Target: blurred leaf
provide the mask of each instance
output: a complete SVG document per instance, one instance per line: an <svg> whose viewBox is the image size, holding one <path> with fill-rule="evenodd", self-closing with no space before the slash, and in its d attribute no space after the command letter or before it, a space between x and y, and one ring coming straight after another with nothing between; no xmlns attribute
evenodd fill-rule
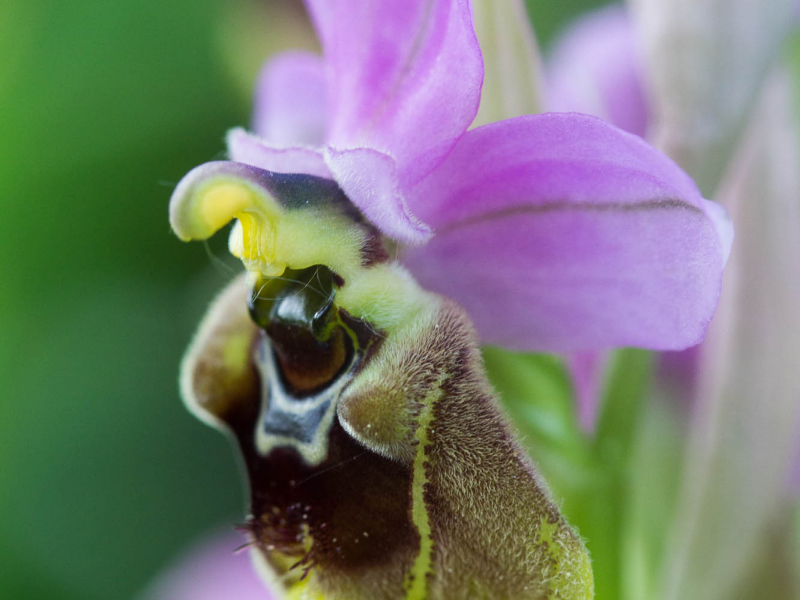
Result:
<svg viewBox="0 0 800 600"><path fill-rule="evenodd" d="M572 402L572 389L567 368L559 357L543 354L524 354L508 351L498 347L483 347L483 356L489 376L509 412L515 420L525 424L526 429L536 437L534 442L559 451L568 451L576 445L583 445L583 439L576 423Z"/></svg>
<svg viewBox="0 0 800 600"><path fill-rule="evenodd" d="M686 416L678 414L682 407L672 398L665 398L656 389L654 396L642 407L643 411L630 452L630 473L627 478L628 498L619 525L621 529L620 564L620 599L635 600L653 597L660 566L663 562L665 549L664 544L673 518L679 485Z"/></svg>
<svg viewBox="0 0 800 600"><path fill-rule="evenodd" d="M793 558L792 562L794 570L795 587L800 591L800 500L795 500L795 505L793 509L792 532L793 530L792 547Z"/></svg>
<svg viewBox="0 0 800 600"><path fill-rule="evenodd" d="M652 353L634 349L624 349L613 352L604 391L592 453L595 463L595 477L582 492L583 511L574 517L574 521L588 541L588 547L593 556L596 595L600 598L621 598L621 580L629 565L623 562L623 532L626 515L630 509L631 496L630 479L634 456L634 446L642 420L642 412L647 403L653 360Z"/></svg>
<svg viewBox="0 0 800 600"><path fill-rule="evenodd" d="M225 282L218 274L211 283L194 283L212 262L202 246L181 245L169 231L166 206L172 187L190 167L219 155L225 128L247 121L224 82L213 36L222 4L217 0L161 2L146 0L106 3L78 0L68 3L6 0L0 4L0 206L0 456L0 598L94 599L129 598L189 539L210 526L242 518L242 497L231 451L223 437L194 421L182 407L176 390L179 358L208 300ZM225 245L222 239L210 243L212 254Z"/></svg>
<svg viewBox="0 0 800 600"><path fill-rule="evenodd" d="M630 458L629 454L640 418L643 401L648 393L653 361L653 353L635 349L623 349L613 353L600 409L594 446L602 461L610 466L625 468L629 463Z"/></svg>
<svg viewBox="0 0 800 600"><path fill-rule="evenodd" d="M66 312L57 325L34 333L22 363L3 389L16 403L12 428L3 432L9 459L6 484L0 492L3 513L15 515L0 530L17 554L36 564L45 565L52 576L87 598L129 598L185 540L222 519L231 524L241 515L242 499L231 450L223 437L189 418L178 399L175 373L188 331L183 319L175 319L180 306L174 284L142 284L133 289L123 282L109 281L105 291L83 299L78 290L64 289L59 304Z"/></svg>
<svg viewBox="0 0 800 600"><path fill-rule="evenodd" d="M45 564L32 564L23 563L17 549L5 545L0 538L0 562L3 566L2 576L0 576L0 597L9 600L38 600L42 599L83 600L82 595L72 592L62 583L56 580Z"/></svg>

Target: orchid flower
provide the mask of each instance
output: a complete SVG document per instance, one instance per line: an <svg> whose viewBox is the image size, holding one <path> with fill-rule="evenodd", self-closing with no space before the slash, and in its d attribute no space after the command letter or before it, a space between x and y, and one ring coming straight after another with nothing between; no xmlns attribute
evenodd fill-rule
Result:
<svg viewBox="0 0 800 600"><path fill-rule="evenodd" d="M733 253L719 313L703 345L679 356L689 381L681 382L680 393L694 397L687 430L680 434L688 439L682 487L676 492L674 522L663 548L663 560L647 582L629 593L630 598L687 599L723 599L739 589L762 555L765 536L781 516L781 503L787 501L786 474L796 436L796 422L800 401L800 380L793 365L800 350L800 323L796 312L800 301L800 184L797 173L800 138L789 82L778 64L778 51L792 3L775 2L766 11L761 3L698 1L676 5L648 0L634 3L635 21L618 5L584 17L558 44L550 63L550 107L594 111L640 134L652 137L694 174L734 216L738 243ZM663 52L670 40L679 52ZM761 588L756 597L766 598L768 592Z"/></svg>
<svg viewBox="0 0 800 600"><path fill-rule="evenodd" d="M582 350L627 345L676 350L701 341L713 313L733 233L726 212L704 198L676 164L638 138L591 116L570 113L524 116L468 130L478 110L484 68L467 0L361 0L354 2L307 1L324 55L282 54L268 63L258 84L253 134L235 128L227 137L230 160L198 166L177 185L170 204L171 227L182 240L204 240L235 219L228 246L243 262L249 276L235 281L212 306L181 368L183 398L198 417L228 432L238 443L250 482L253 554L273 589L292 598L409 599L464 597L582 599L594 596L588 553L510 431L486 378L478 348L480 342L527 350Z"/></svg>

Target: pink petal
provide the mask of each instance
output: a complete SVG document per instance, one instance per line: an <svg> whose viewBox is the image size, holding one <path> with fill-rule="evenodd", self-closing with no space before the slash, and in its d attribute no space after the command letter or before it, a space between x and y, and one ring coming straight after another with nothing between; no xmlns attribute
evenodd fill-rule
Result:
<svg viewBox="0 0 800 600"><path fill-rule="evenodd" d="M631 20L623 6L613 5L593 12L574 23L557 43L548 64L547 106L550 111L574 111L596 115L627 131L644 137L648 128L649 110L643 89L641 52L637 44Z"/></svg>
<svg viewBox="0 0 800 600"><path fill-rule="evenodd" d="M237 128L229 132L227 138L228 153L231 160L274 172L287 173L299 173L313 175L326 178L331 178L331 174L320 151L310 147L284 147L274 146L241 129Z"/></svg>
<svg viewBox="0 0 800 600"><path fill-rule="evenodd" d="M413 245L427 240L431 233L430 228L415 217L408 209L403 192L399 185L396 162L390 157L377 151L365 148L346 150L338 150L329 147L325 153L325 161L333 177L348 197L381 232L394 239Z"/></svg>
<svg viewBox="0 0 800 600"><path fill-rule="evenodd" d="M546 114L509 120L468 132L436 171L412 191L409 201L413 212L438 229L428 246L407 250L404 259L424 286L456 299L468 309L484 341L522 350L566 351L629 345L659 349L679 349L699 342L713 314L731 235L723 213L701 198L691 181L674 163L639 139L590 116L570 114Z"/></svg>
<svg viewBox="0 0 800 600"><path fill-rule="evenodd" d="M278 55L267 62L259 77L254 105L253 130L257 135L273 144L281 146L294 145L322 146L324 140L326 113L325 84L322 58L309 52L287 52Z"/></svg>
<svg viewBox="0 0 800 600"><path fill-rule="evenodd" d="M142 596L142 600L221 600L225 599L248 600L271 600L277 597L270 593L253 568L247 552L236 552L237 548L247 541L243 536L230 534L208 538L190 549L178 560L167 568Z"/></svg>
<svg viewBox="0 0 800 600"><path fill-rule="evenodd" d="M303 173L336 180L354 204L359 207L366 217L386 235L400 241L414 245L430 238L430 228L415 217L408 209L403 192L399 185L396 162L390 157L373 149L361 148L346 150L336 150L332 148L315 149L307 147L276 147L241 129L237 128L230 131L227 137L228 153L231 160L273 172L286 173Z"/></svg>
<svg viewBox="0 0 800 600"><path fill-rule="evenodd" d="M323 46L327 69L327 86L329 105L328 143L338 149L366 147L388 154L397 161L399 182L404 186L414 183L431 170L469 126L478 109L483 72L480 50L473 32L469 0L306 0L307 5Z"/></svg>
<svg viewBox="0 0 800 600"><path fill-rule="evenodd" d="M676 164L638 137L623 132L594 117L577 114L546 113L503 121L470 131L434 172L411 191L407 202L414 213L435 228L494 212L521 207L551 205L555 202L626 205L658 200L679 200L699 208L706 206L693 182Z"/></svg>

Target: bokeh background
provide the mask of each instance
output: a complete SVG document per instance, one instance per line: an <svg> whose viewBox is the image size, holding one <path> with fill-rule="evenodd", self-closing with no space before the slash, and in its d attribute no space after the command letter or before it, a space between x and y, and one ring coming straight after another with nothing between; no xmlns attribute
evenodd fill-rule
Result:
<svg viewBox="0 0 800 600"><path fill-rule="evenodd" d="M205 246L181 244L169 230L166 205L175 182L196 164L222 156L225 130L249 122L250 89L261 60L271 51L290 44L314 45L291 18L276 28L270 6L287 15L288 0L121 0L105 3L94 0L0 0L0 458L0 598L97 599L133 598L175 555L212 528L241 520L244 502L233 453L226 439L187 415L177 394L177 371L182 352L211 297L231 278L233 265L226 257L224 235ZM593 0L530 0L529 8L544 49L574 15L604 3Z"/></svg>

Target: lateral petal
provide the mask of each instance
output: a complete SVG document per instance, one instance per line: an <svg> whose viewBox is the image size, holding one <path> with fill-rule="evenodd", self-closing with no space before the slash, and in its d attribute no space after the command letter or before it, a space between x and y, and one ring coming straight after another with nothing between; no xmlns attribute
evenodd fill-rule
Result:
<svg viewBox="0 0 800 600"><path fill-rule="evenodd" d="M321 151L314 148L302 146L291 146L283 147L272 144L240 128L235 128L228 132L226 139L229 157L232 161L241 163L278 173L301 173L326 178L331 178L331 174L326 165Z"/></svg>
<svg viewBox="0 0 800 600"><path fill-rule="evenodd" d="M408 207L404 191L400 184L397 163L389 156L370 148L359 148L342 150L334 148L325 148L325 162L333 177L348 197L382 233L398 241L413 245L421 243L429 239L431 232L430 228L416 217Z"/></svg>
<svg viewBox="0 0 800 600"><path fill-rule="evenodd" d="M699 343L716 307L722 274L732 236L731 226L723 210L702 199L693 183L673 162L638 138L590 116L571 114L547 114L510 120L470 131L436 171L412 191L408 201L413 211L438 230L429 245L406 250L404 260L423 286L460 301L471 314L484 341L522 350L566 351L621 346L676 349Z"/></svg>
<svg viewBox="0 0 800 600"><path fill-rule="evenodd" d="M324 142L326 115L326 98L323 59L311 52L286 52L278 55L268 61L263 68L257 83L253 114L253 131L260 137L277 146L298 145L321 146Z"/></svg>
<svg viewBox="0 0 800 600"><path fill-rule="evenodd" d="M468 127L477 112L483 75L481 54L472 26L469 0L305 0L322 43L326 62L329 111L328 143L338 148L372 148L391 156L397 161L399 181L404 185L416 182L436 165Z"/></svg>

